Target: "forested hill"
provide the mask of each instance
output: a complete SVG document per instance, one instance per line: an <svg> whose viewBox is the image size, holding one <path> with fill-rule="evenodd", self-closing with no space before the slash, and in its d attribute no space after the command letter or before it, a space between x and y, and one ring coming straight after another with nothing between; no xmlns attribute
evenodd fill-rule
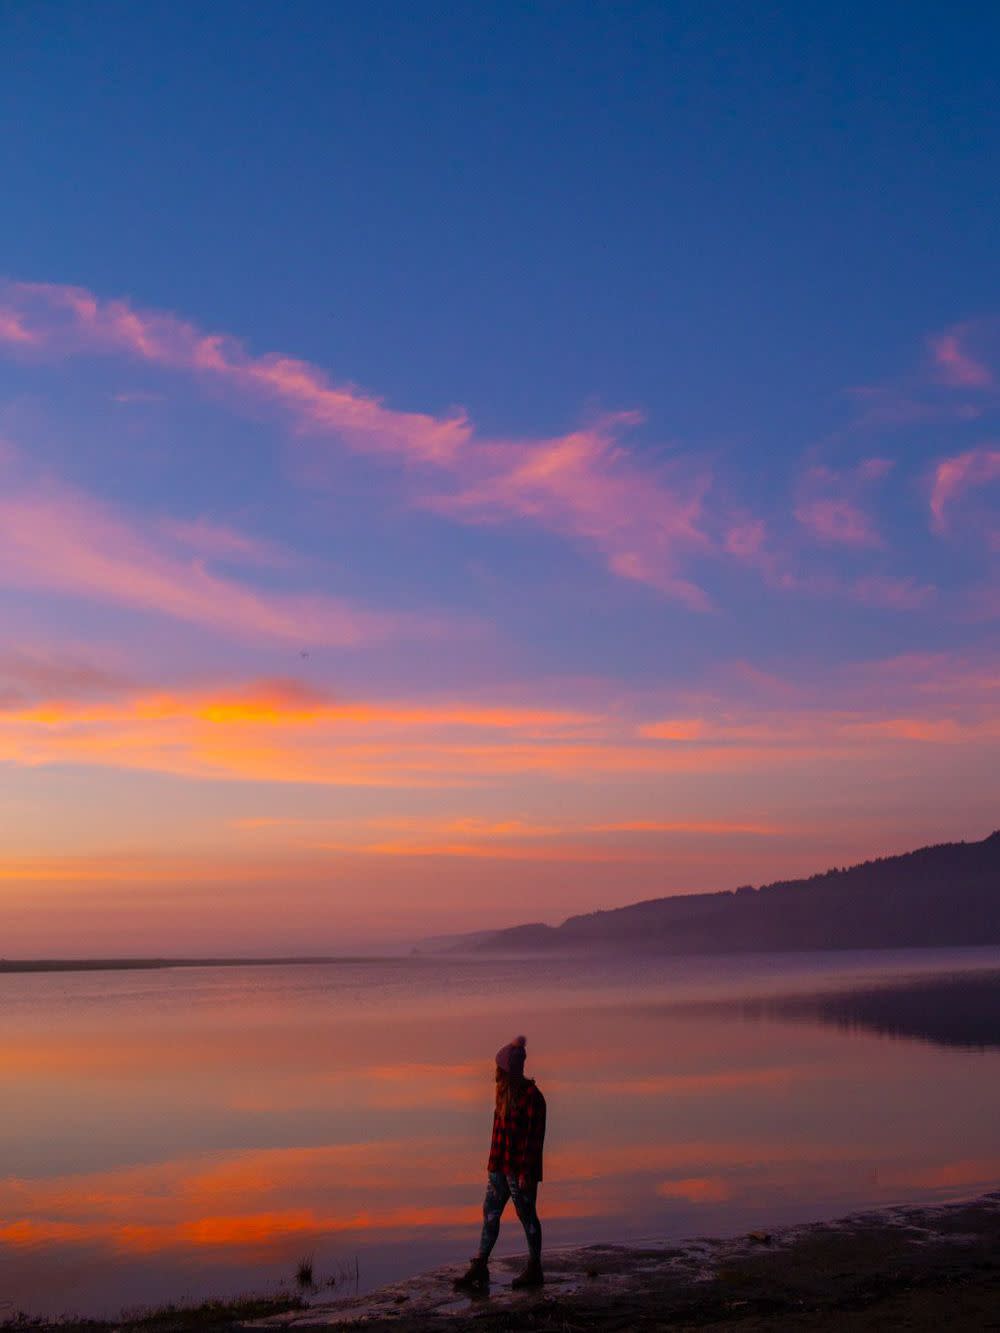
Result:
<svg viewBox="0 0 1000 1333"><path fill-rule="evenodd" d="M800 879L722 892L652 899L617 909L570 917L558 928L536 923L498 931L477 943L480 950L500 951L614 947L684 954L755 951L1000 944L1000 830L980 842L942 844Z"/></svg>

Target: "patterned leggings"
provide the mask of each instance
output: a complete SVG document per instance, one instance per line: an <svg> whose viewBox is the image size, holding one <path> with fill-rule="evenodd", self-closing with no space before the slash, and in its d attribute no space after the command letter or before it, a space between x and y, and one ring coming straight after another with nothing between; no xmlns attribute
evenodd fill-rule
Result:
<svg viewBox="0 0 1000 1333"><path fill-rule="evenodd" d="M500 1172L490 1172L483 1207L483 1224L479 1252L481 1258L488 1258L498 1238L501 1216L508 1200L512 1198L518 1218L524 1228L531 1258L540 1259L542 1238L541 1228L536 1209L537 1183L526 1189L519 1187L517 1177L509 1177Z"/></svg>

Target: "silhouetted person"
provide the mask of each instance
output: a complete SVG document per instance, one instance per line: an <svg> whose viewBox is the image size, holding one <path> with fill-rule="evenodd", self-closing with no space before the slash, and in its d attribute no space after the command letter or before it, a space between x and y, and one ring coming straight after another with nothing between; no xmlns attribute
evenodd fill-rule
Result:
<svg viewBox="0 0 1000 1333"><path fill-rule="evenodd" d="M538 1184L542 1180L543 1148L546 1120L546 1102L533 1080L525 1078L526 1038L520 1035L496 1054L496 1099L491 1147L488 1163L488 1182L483 1208L483 1224L478 1254L472 1260L468 1271L454 1282L457 1289L485 1289L489 1283L488 1261L499 1234L500 1219L508 1199L512 1199L528 1242L529 1260L525 1269L512 1280L512 1287L536 1287L544 1282L541 1264L541 1231L536 1205Z"/></svg>

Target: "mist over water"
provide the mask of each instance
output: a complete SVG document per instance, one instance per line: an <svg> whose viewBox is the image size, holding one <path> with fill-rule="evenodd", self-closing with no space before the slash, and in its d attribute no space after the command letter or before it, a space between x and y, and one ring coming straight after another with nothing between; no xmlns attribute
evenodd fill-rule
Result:
<svg viewBox="0 0 1000 1333"><path fill-rule="evenodd" d="M362 1288L470 1253L477 1233L492 1105L492 1052L518 1031L528 1033L529 1069L547 1095L550 1123L540 1204L548 1245L741 1230L911 1199L957 1198L998 1186L1000 1159L995 1130L1000 1106L1000 949L671 959L517 959L399 958L317 965L0 976L0 1148L5 1166L0 1195L0 1311L114 1313L122 1306L271 1289L309 1255L319 1279L358 1273ZM512 1218L501 1232L501 1252L517 1252L523 1240Z"/></svg>

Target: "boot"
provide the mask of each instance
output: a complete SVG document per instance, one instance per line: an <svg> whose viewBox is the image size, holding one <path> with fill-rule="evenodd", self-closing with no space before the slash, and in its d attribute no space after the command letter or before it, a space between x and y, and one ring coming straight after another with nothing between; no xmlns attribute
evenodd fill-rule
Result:
<svg viewBox="0 0 1000 1333"><path fill-rule="evenodd" d="M487 1289L489 1285L489 1272L488 1261L480 1256L476 1256L471 1260L469 1269L462 1275L453 1280L453 1287L457 1290L479 1291Z"/></svg>
<svg viewBox="0 0 1000 1333"><path fill-rule="evenodd" d="M539 1287L545 1282L539 1257L531 1257L523 1271L512 1279L511 1288L519 1289Z"/></svg>

